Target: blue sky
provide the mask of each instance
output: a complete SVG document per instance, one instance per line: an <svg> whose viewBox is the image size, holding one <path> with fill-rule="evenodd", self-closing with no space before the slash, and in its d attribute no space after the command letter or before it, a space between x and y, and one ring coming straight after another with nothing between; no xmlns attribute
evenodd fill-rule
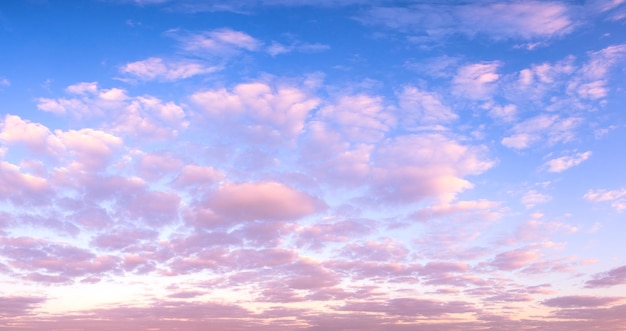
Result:
<svg viewBox="0 0 626 331"><path fill-rule="evenodd" d="M626 328L626 261L622 254L626 197L624 169L626 58L626 4L622 1L346 1L272 0L254 1L134 0L69 2L63 1L7 1L0 9L0 153L0 329L48 330L53 329L107 330L124 326L137 330L418 330L580 330Z"/></svg>

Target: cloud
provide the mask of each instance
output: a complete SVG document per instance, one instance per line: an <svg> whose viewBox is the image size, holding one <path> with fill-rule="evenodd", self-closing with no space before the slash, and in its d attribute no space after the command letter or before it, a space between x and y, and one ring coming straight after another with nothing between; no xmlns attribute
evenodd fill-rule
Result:
<svg viewBox="0 0 626 331"><path fill-rule="evenodd" d="M522 268L528 265L542 256L541 254L533 250L524 248L516 249L497 254L493 260L490 265L500 270L510 271Z"/></svg>
<svg viewBox="0 0 626 331"><path fill-rule="evenodd" d="M43 297L19 296L2 296L0 299L0 316L7 318L21 317L32 314L31 311L35 309L47 300Z"/></svg>
<svg viewBox="0 0 626 331"><path fill-rule="evenodd" d="M175 30L168 32L181 43L180 47L184 50L193 53L209 57L216 56L232 56L237 54L242 51L256 51L261 48L262 42L243 32L225 28L197 33L183 34Z"/></svg>
<svg viewBox="0 0 626 331"><path fill-rule="evenodd" d="M166 81L174 81L189 78L198 75L202 75L215 72L221 69L219 66L210 66L204 63L188 60L182 60L174 61L156 57L152 57L144 60L128 63L124 65L120 68L120 72L134 77L141 80L149 81L153 80Z"/></svg>
<svg viewBox="0 0 626 331"><path fill-rule="evenodd" d="M485 149L481 146L465 146L440 134L423 134L421 135L407 135L385 140L380 144L372 157L372 191L382 199L399 202L415 202L423 199L434 198L446 202L453 200L457 193L472 187L471 183L462 177L469 175L479 174L490 168L494 163L485 156Z"/></svg>
<svg viewBox="0 0 626 331"><path fill-rule="evenodd" d="M353 95L341 96L336 103L326 106L319 110L319 117L328 123L332 123L338 126L349 141L353 141L370 143L375 142L383 138L385 134L395 123L395 118L386 110L381 97L372 96L361 94L359 95Z"/></svg>
<svg viewBox="0 0 626 331"><path fill-rule="evenodd" d="M547 140L547 143L552 144L559 142L567 142L575 138L575 134L574 130L582 123L582 118L576 117L561 118L557 115L541 114L523 121L517 124L511 129L512 134L503 138L501 142L504 146L515 149L525 149L543 140Z"/></svg>
<svg viewBox="0 0 626 331"><path fill-rule="evenodd" d="M61 155L64 151L65 147L59 137L54 134L45 126L41 124L28 121L21 118L15 115L6 115L4 119L0 124L0 141L4 144L23 144L31 151L37 154L45 154L55 156Z"/></svg>
<svg viewBox="0 0 626 331"><path fill-rule="evenodd" d="M584 196L585 199L589 201L598 202L610 201L612 206L618 211L626 210L626 189L607 190L603 189L599 189L597 190L589 190Z"/></svg>
<svg viewBox="0 0 626 331"><path fill-rule="evenodd" d="M205 90L194 93L191 97L192 102L202 110L204 116L212 122L220 123L219 129L229 129L231 133L236 132L243 134L247 138L258 142L263 140L270 141L290 141L304 130L305 120L310 112L316 108L320 102L318 98L310 94L306 89L295 86L275 86L262 82L237 84L230 91L225 88Z"/></svg>
<svg viewBox="0 0 626 331"><path fill-rule="evenodd" d="M285 54L295 52L309 53L326 51L330 49L329 45L318 43L312 43L300 42L296 41L286 45L277 42L273 42L266 50L271 56L276 56L281 54Z"/></svg>
<svg viewBox="0 0 626 331"><path fill-rule="evenodd" d="M574 296L566 296L553 298L543 301L542 304L552 307L565 308L592 307L606 306L615 303L617 303L624 300L624 298L616 297L609 297L589 296L578 295Z"/></svg>
<svg viewBox="0 0 626 331"><path fill-rule="evenodd" d="M410 128L416 125L425 125L446 124L458 118L458 115L453 112L449 107L444 104L443 97L437 93L424 91L412 86L406 86L398 95L399 106L403 113L403 117L402 122L406 127Z"/></svg>
<svg viewBox="0 0 626 331"><path fill-rule="evenodd" d="M581 153L577 153L572 156L565 156L549 160L544 165L549 172L560 172L564 171L581 163L585 161L593 154L589 151Z"/></svg>
<svg viewBox="0 0 626 331"><path fill-rule="evenodd" d="M531 208L538 204L546 203L552 199L552 197L548 195L538 192L535 190L530 190L523 195L520 202L526 206L526 208Z"/></svg>
<svg viewBox="0 0 626 331"><path fill-rule="evenodd" d="M325 203L307 194L303 193L283 184L275 182L251 182L249 183L230 183L219 188L208 196L206 206L223 219L231 222L261 220L279 221L284 220L295 220L325 209Z"/></svg>
<svg viewBox="0 0 626 331"><path fill-rule="evenodd" d="M8 79L1 77L0 78L0 87L7 87L11 85L11 83Z"/></svg>
<svg viewBox="0 0 626 331"><path fill-rule="evenodd" d="M495 62L490 63L479 63L467 65L459 68L457 75L453 78L452 85L453 92L458 95L469 99L482 100L490 98L494 90L498 86L494 83L499 79L500 75L496 72L501 63Z"/></svg>
<svg viewBox="0 0 626 331"><path fill-rule="evenodd" d="M454 4L418 4L405 7L375 7L367 10L358 20L367 24L380 24L393 29L425 34L433 38L439 38L457 33L472 37L479 35L485 35L495 40L508 39L516 39L527 40L546 39L562 36L571 32L575 26L572 15L571 8L565 4L557 2L524 1L526 2L498 2L476 3L458 5Z"/></svg>
<svg viewBox="0 0 626 331"><path fill-rule="evenodd" d="M589 280L585 282L585 288L596 288L618 286L616 285L626 284L626 265L624 266L618 267L605 272L594 275L593 279Z"/></svg>

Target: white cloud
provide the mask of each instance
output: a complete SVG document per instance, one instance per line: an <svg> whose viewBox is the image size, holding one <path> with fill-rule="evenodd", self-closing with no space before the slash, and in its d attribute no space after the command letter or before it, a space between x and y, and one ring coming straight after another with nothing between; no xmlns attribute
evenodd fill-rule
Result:
<svg viewBox="0 0 626 331"><path fill-rule="evenodd" d="M582 153L578 153L572 156L565 156L553 159L546 162L543 166L547 167L549 172L560 172L564 171L581 163L585 161L593 154L589 151Z"/></svg>
<svg viewBox="0 0 626 331"><path fill-rule="evenodd" d="M1 77L0 78L0 87L7 87L11 85L10 81L8 79Z"/></svg>
<svg viewBox="0 0 626 331"><path fill-rule="evenodd" d="M186 60L171 61L156 57L152 57L147 59L129 63L121 67L120 70L123 73L128 74L142 80L155 80L172 81L189 78L193 76L211 73L221 69L216 66L209 66L203 63Z"/></svg>

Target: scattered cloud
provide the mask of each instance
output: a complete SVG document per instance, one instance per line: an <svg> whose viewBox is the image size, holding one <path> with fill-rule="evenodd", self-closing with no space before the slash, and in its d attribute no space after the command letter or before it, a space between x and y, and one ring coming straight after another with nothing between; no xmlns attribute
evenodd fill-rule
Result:
<svg viewBox="0 0 626 331"><path fill-rule="evenodd" d="M169 61L156 57L152 57L147 59L126 64L120 68L120 72L131 76L141 80L153 80L172 81L189 78L189 77L211 73L221 69L217 66L209 66L203 63L186 60L174 61Z"/></svg>
<svg viewBox="0 0 626 331"><path fill-rule="evenodd" d="M562 172L581 163L585 161L593 154L589 151L581 153L577 153L572 156L565 156L549 160L544 165L547 169L547 171L552 172Z"/></svg>

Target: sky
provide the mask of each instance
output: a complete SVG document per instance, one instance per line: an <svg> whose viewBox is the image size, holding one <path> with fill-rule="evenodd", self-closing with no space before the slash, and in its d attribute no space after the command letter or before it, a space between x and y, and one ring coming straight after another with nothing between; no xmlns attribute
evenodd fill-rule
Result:
<svg viewBox="0 0 626 331"><path fill-rule="evenodd" d="M199 331L254 330L395 331L626 330L626 148L626 0L509 1L475 0L83 0L8 0L0 5L0 330L66 330Z"/></svg>

